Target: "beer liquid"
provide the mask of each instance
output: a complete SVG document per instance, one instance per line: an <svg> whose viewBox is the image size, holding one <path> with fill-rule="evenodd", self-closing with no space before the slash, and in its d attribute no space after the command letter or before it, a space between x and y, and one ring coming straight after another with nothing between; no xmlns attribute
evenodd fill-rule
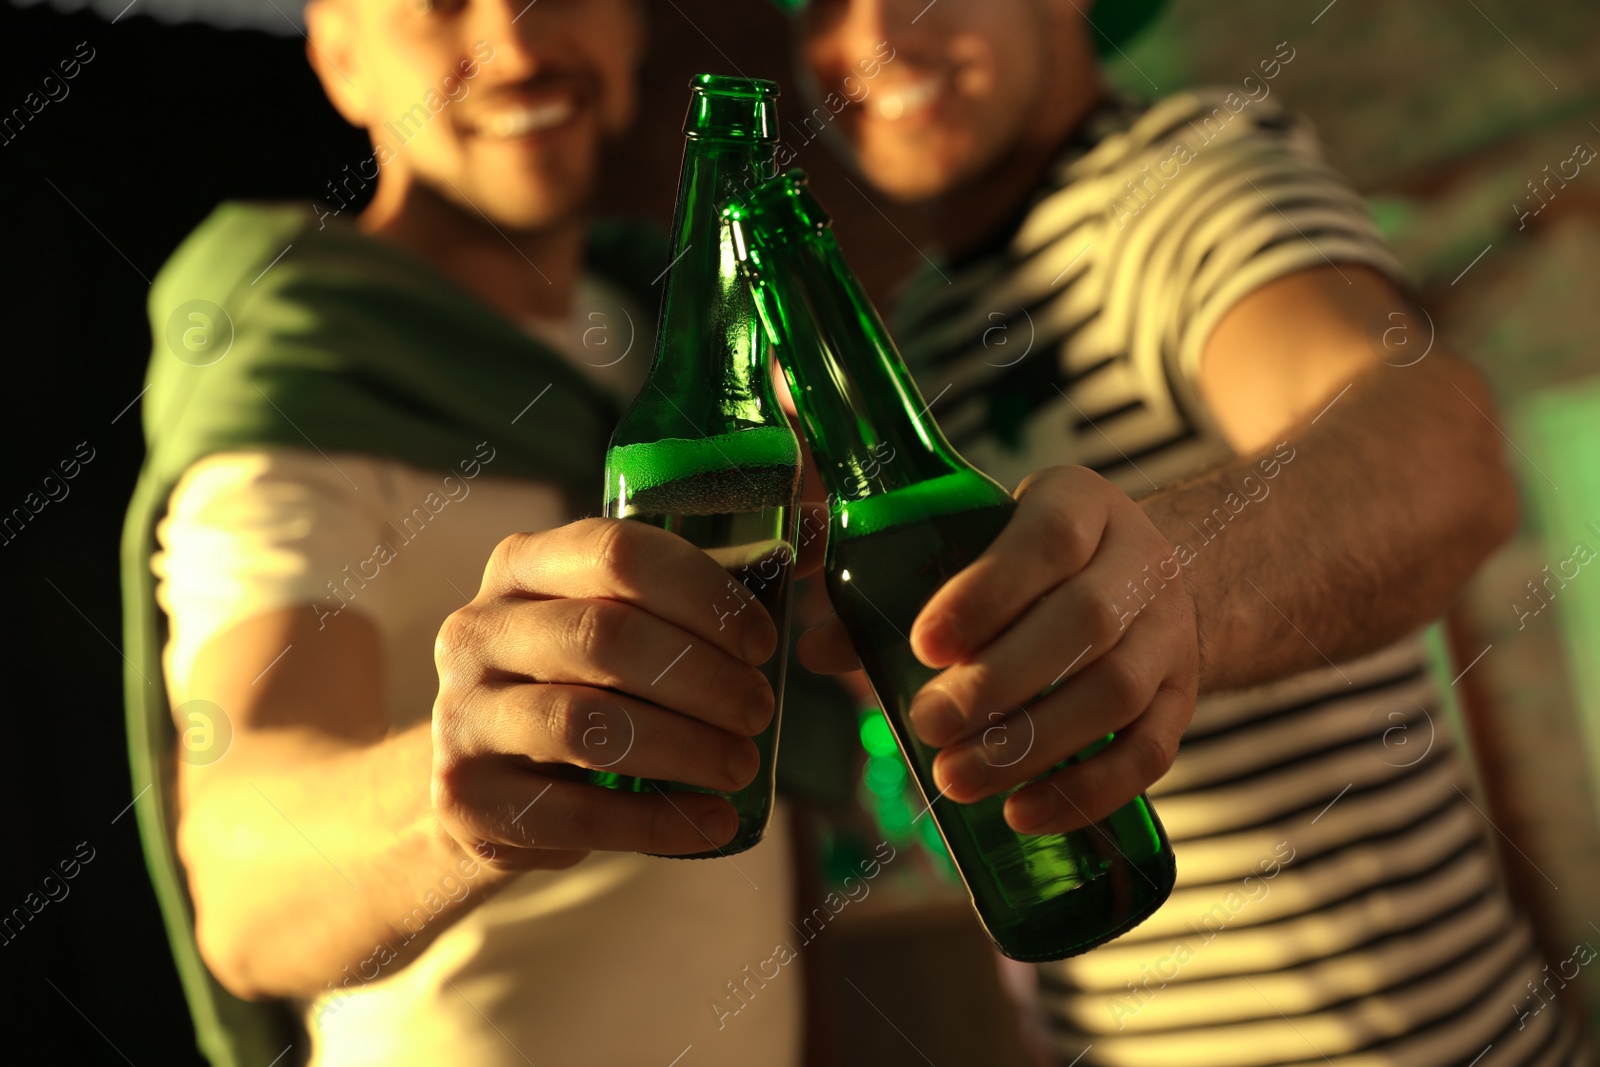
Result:
<svg viewBox="0 0 1600 1067"><path fill-rule="evenodd" d="M759 667L780 700L786 672L792 578L796 465L781 458L795 447L790 432L763 427L696 440L674 439L617 447L608 454L607 465L618 477L608 477L608 484L620 484L626 491L606 503L607 515L645 522L676 534L705 551L729 571L729 582L718 599L705 605L706 617L727 626L754 601L764 607L779 632L777 652ZM591 782L631 792L706 792L727 797L739 813L739 830L728 844L686 858L713 858L742 852L760 841L773 801L779 717L776 713L771 724L754 738L765 772L744 790L732 794L661 780L643 779L602 771L589 771Z"/></svg>

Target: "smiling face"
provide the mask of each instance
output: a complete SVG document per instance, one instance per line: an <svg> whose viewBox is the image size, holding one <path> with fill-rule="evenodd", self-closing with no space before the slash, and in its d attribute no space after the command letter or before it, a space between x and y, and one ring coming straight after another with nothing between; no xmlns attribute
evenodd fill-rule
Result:
<svg viewBox="0 0 1600 1067"><path fill-rule="evenodd" d="M800 23L800 56L818 97L835 91L861 101L842 110L837 121L865 178L893 198L912 201L936 197L990 169L1011 149L1071 102L1063 100L1064 72L1052 68L1075 58L1072 48L1062 49L1063 34L1083 33L1073 5L1052 0L846 0L813 0ZM865 96L845 90L859 82L863 62L881 58L892 47Z"/></svg>
<svg viewBox="0 0 1600 1067"><path fill-rule="evenodd" d="M369 131L380 167L380 189L419 186L475 216L480 212L499 226L538 230L566 220L583 207L595 183L602 143L627 127L637 107L632 66L641 46L642 24L633 0L315 0L307 7L308 53L332 101L348 121Z"/></svg>

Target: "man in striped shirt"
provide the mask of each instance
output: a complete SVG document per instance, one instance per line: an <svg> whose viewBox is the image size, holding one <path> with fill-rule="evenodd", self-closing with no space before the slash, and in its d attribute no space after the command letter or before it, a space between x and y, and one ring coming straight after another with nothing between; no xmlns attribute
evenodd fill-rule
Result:
<svg viewBox="0 0 1600 1067"><path fill-rule="evenodd" d="M1040 996L1060 1063L1201 1067L1298 1064L1510 1067L1589 1063L1571 1019L1528 998L1546 976L1527 925L1508 899L1418 635L1516 524L1516 489L1502 458L1487 387L1470 365L1439 350L1357 196L1324 162L1308 125L1280 107L1274 81L1294 60L1293 42L1263 42L1261 62L1239 85L1138 104L1106 90L1095 58L1095 23L1118 21L1117 4L1045 0L814 0L801 20L801 54L819 94L838 91L858 102L836 117L854 165L887 196L923 204L944 252L909 283L896 333L948 438L971 460L1018 491L1018 516L987 553L929 603L911 637L920 658L946 670L913 707L913 728L942 751L936 773L948 796L969 802L1017 787L1108 730L1118 737L1103 753L1014 794L1006 818L1022 833L1080 828L1148 788L1176 847L1179 883L1167 904L1138 928L1094 953L1038 968ZM1065 672L1066 682L1030 708L1038 751L1006 768L984 758L979 735ZM820 634L807 641L812 663L845 670L850 657ZM849 84L863 57L881 57L893 49L865 95Z"/></svg>

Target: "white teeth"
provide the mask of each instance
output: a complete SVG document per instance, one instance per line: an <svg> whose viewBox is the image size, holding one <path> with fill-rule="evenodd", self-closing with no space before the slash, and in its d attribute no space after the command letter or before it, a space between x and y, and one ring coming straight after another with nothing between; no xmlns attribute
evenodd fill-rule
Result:
<svg viewBox="0 0 1600 1067"><path fill-rule="evenodd" d="M881 90L873 97L875 113L881 118L892 121L914 114L930 105L939 93L941 85L939 78L928 78L893 90Z"/></svg>
<svg viewBox="0 0 1600 1067"><path fill-rule="evenodd" d="M576 110L571 100L559 100L532 107L507 109L493 113L479 123L479 131L495 138L512 138L553 128L567 121Z"/></svg>

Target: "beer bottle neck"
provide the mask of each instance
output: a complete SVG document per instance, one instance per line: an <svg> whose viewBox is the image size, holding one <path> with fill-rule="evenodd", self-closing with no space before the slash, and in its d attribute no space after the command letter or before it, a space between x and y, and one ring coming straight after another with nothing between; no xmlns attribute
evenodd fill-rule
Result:
<svg viewBox="0 0 1600 1067"><path fill-rule="evenodd" d="M740 253L760 311L773 340L835 515L851 502L892 492L903 498L938 487L941 496L973 468L951 448L930 413L879 316L843 258L833 233L824 225L795 227L770 224L768 218L742 218L737 208L729 212L729 229Z"/></svg>
<svg viewBox="0 0 1600 1067"><path fill-rule="evenodd" d="M665 289L650 379L644 394L659 411L659 437L697 438L780 421L768 377L769 349L717 209L722 203L740 196L759 179L764 165L770 172L773 149L771 141L692 137L686 142L674 219L672 257L665 272Z"/></svg>

